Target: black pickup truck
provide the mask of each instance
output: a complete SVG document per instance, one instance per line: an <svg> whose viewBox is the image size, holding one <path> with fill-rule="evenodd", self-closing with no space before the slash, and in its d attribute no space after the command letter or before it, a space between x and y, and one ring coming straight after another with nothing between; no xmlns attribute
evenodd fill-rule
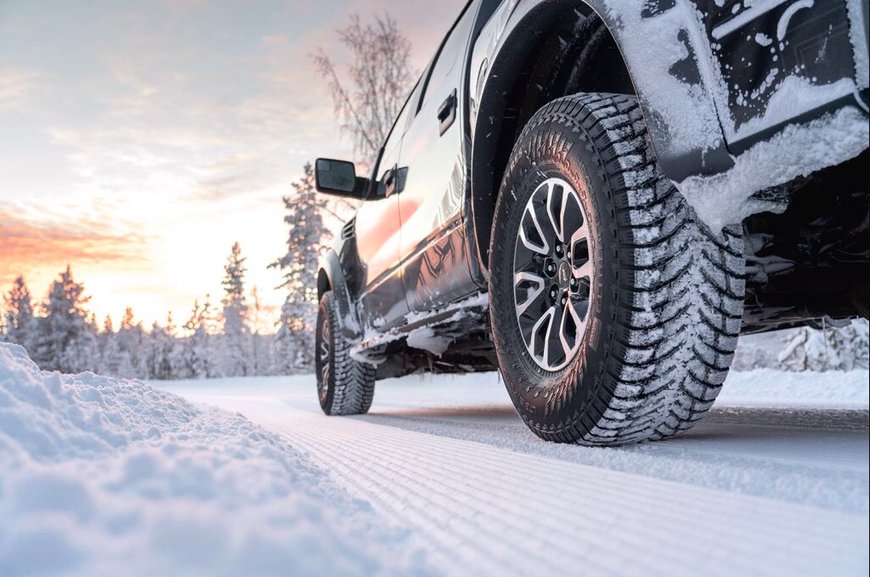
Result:
<svg viewBox="0 0 870 577"><path fill-rule="evenodd" d="M644 0L470 0L407 99L368 177L357 176L352 163L327 159L315 162L318 190L360 200L356 216L342 227L336 246L324 256L318 278L319 312L316 332L318 392L322 409L330 415L364 414L372 402L375 380L419 371L462 372L500 370L519 416L545 440L604 445L668 438L693 426L712 405L725 379L739 334L868 315L868 0Z"/></svg>

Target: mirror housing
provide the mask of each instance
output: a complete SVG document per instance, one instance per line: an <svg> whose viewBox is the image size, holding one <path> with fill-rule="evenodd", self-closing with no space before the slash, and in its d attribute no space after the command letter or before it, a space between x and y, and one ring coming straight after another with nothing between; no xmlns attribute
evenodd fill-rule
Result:
<svg viewBox="0 0 870 577"><path fill-rule="evenodd" d="M318 192L337 196L360 199L365 199L369 186L369 179L357 177L353 162L331 159L318 158L315 163L315 185Z"/></svg>

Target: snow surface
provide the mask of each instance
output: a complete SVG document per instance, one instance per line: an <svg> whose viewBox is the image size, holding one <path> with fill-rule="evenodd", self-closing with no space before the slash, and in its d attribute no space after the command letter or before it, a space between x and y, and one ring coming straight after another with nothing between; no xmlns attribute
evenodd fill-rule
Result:
<svg viewBox="0 0 870 577"><path fill-rule="evenodd" d="M417 376L378 382L373 410L360 418L329 418L320 413L312 375L145 383L84 375L69 376L40 372L17 346L0 345L0 576L25 575L396 575L499 576L565 573L565 567L583 567L583 575L867 575L870 459L868 452L868 371L809 373L757 371L731 374L713 411L692 432L672 441L609 450L545 443L533 436L517 417L497 374Z"/></svg>
<svg viewBox="0 0 870 577"><path fill-rule="evenodd" d="M281 437L252 424L244 417L208 407L196 407L177 396L138 382L99 377L88 373L74 376L40 372L19 346L0 344L0 575L79 575L84 576L201 575L410 575L427 573L416 549L408 543L406 533L385 528L365 501L351 499L308 457Z"/></svg>
<svg viewBox="0 0 870 577"><path fill-rule="evenodd" d="M312 377L177 382L158 384L192 399L237 410L302 447L354 496L370 501L374 509L412 531L440 575L505 575L563 574L566 567L582 567L587 575L864 575L868 566L868 371L791 374L772 370L731 374L711 414L692 431L673 441L612 449L589 448L540 442L519 420L497 374L415 376L378 382L372 411L364 417L324 418L316 402Z"/></svg>

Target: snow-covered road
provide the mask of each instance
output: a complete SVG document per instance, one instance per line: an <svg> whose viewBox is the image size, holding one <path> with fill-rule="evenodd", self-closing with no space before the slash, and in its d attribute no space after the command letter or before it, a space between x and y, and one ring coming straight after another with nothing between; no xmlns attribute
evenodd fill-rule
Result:
<svg viewBox="0 0 870 577"><path fill-rule="evenodd" d="M364 417L328 418L319 411L311 377L244 379L157 384L190 399L238 412L302 449L355 498L369 502L386 523L407 531L439 575L867 575L868 565L868 516L869 506L867 373L792 374L760 371L732 374L714 411L694 431L675 440L614 450L550 444L538 440L518 420L496 375L449 377L413 377L379 383L371 412Z"/></svg>

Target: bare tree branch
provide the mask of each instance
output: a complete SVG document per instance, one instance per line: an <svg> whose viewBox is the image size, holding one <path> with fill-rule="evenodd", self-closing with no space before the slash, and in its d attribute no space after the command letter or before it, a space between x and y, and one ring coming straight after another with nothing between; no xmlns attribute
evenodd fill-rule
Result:
<svg viewBox="0 0 870 577"><path fill-rule="evenodd" d="M342 131L350 138L361 165L369 166L375 158L406 98L413 76L410 70L410 43L389 15L375 17L374 22L364 24L358 15L353 14L347 27L339 30L339 41L349 53L350 59L344 75L340 75L335 61L322 49L312 56L317 71L326 81L333 99L334 109Z"/></svg>

